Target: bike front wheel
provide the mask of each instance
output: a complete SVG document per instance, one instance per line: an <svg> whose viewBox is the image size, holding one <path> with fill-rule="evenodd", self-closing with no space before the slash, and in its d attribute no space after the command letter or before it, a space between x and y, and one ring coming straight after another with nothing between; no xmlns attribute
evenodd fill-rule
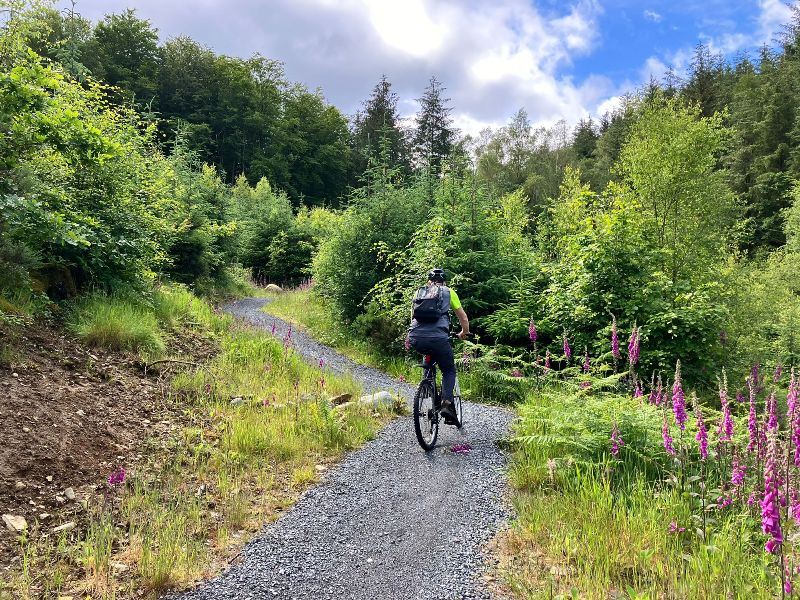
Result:
<svg viewBox="0 0 800 600"><path fill-rule="evenodd" d="M439 418L435 405L435 389L432 382L426 379L421 382L414 397L413 410L414 427L417 438L420 445L424 450L429 451L434 448L438 436Z"/></svg>

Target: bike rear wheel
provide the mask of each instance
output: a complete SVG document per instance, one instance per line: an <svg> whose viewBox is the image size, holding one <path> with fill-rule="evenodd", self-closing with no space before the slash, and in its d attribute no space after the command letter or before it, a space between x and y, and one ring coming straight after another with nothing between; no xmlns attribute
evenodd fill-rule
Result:
<svg viewBox="0 0 800 600"><path fill-rule="evenodd" d="M432 382L425 378L420 384L414 397L413 410L414 427L417 438L420 445L424 450L429 451L434 448L438 436L439 418L435 405L435 390Z"/></svg>
<svg viewBox="0 0 800 600"><path fill-rule="evenodd" d="M458 421L457 428L460 429L463 427L463 405L461 395L460 386L458 380L456 380L454 391L454 396L453 400L455 413L457 417Z"/></svg>

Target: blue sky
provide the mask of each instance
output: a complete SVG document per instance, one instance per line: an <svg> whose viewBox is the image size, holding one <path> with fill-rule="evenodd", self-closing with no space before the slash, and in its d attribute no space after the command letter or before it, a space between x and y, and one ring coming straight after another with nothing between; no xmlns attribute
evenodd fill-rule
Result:
<svg viewBox="0 0 800 600"><path fill-rule="evenodd" d="M620 97L647 82L652 75L660 80L668 67L684 72L699 41L731 58L771 42L792 13L782 0L650 0L643 2L630 0L386 0L78 0L78 11L94 20L129 7L158 27L163 40L184 33L216 51L246 57L256 52L284 62L287 78L322 90L326 98L348 114L353 114L384 73L401 99L400 110L406 117L414 114L419 96L433 73L446 85L456 123L464 132L476 134L485 127L500 127L520 108L525 108L534 124L547 126L562 119L571 124L587 116L597 116L618 104Z"/></svg>

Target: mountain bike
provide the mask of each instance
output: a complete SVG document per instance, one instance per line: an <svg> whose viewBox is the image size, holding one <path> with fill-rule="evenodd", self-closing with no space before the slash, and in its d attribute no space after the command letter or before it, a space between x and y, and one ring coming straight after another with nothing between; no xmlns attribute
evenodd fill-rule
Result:
<svg viewBox="0 0 800 600"><path fill-rule="evenodd" d="M424 355L422 363L416 366L423 367L423 377L414 396L413 411L414 426L417 439L421 447L427 451L432 450L435 446L439 430L439 422L444 418L440 416L441 406L441 391L438 387L436 377L437 365L430 355ZM453 398L457 422L453 424L460 430L463 426L463 407L458 379L456 376Z"/></svg>

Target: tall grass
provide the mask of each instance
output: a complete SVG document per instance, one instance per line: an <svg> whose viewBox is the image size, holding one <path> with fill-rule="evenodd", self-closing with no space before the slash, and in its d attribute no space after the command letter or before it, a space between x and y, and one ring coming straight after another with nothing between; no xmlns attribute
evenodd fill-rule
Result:
<svg viewBox="0 0 800 600"><path fill-rule="evenodd" d="M520 598L578 597L597 598L772 598L776 583L769 577L755 509L749 513L712 510L706 517L713 523L707 540L700 530L700 509L695 506L699 490L697 481L680 484L673 473L674 463L662 448L661 429L662 410L638 399L607 393L576 393L566 384L558 384L530 393L519 407L520 417L514 431L510 473L518 519L502 540L505 581ZM615 422L625 443L616 458L611 453L610 432ZM719 483L709 479L706 484L712 488Z"/></svg>
<svg viewBox="0 0 800 600"><path fill-rule="evenodd" d="M165 351L165 345L156 315L145 305L134 300L118 297L112 297L96 294L86 298L78 303L71 313L68 324L73 332L90 344L116 350L135 351L159 356Z"/></svg>

